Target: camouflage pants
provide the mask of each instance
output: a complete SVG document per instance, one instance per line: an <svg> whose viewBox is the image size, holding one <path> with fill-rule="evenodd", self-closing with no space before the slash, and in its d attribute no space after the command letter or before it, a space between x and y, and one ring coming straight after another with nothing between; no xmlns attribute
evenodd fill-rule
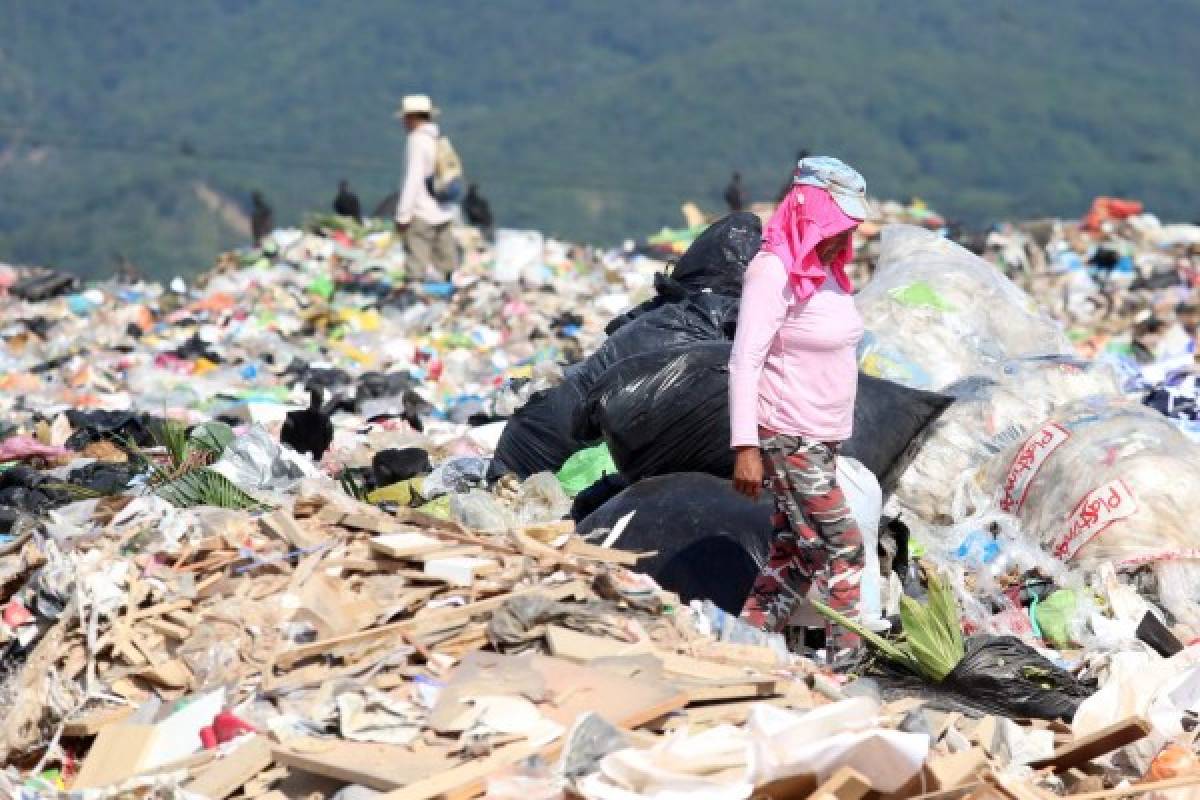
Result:
<svg viewBox="0 0 1200 800"><path fill-rule="evenodd" d="M774 494L776 509L774 519L775 535L765 568L755 582L741 616L754 625L774 632L783 630L799 600L814 586L823 602L850 617L857 618L864 556L861 532L836 480L836 454L833 446L796 436L768 435L760 441L767 488Z"/></svg>

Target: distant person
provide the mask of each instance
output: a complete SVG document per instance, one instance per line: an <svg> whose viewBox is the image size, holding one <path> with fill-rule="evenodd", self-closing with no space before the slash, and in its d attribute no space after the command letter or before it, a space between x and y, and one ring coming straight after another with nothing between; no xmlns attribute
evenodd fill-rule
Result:
<svg viewBox="0 0 1200 800"><path fill-rule="evenodd" d="M252 196L251 224L253 241L255 246L261 246L263 239L274 230L273 212L260 191L253 191Z"/></svg>
<svg viewBox="0 0 1200 800"><path fill-rule="evenodd" d="M724 192L724 199L730 212L736 212L744 210L746 206L746 194L742 182L742 178L740 172L735 171L732 175L731 179Z"/></svg>
<svg viewBox="0 0 1200 800"><path fill-rule="evenodd" d="M396 230L404 236L405 245L414 268L409 275L448 277L458 263L457 247L451 231L451 222L455 215L452 192L453 170L457 165L461 181L461 166L446 162L458 160L433 119L438 113L427 95L404 96L399 114L407 132L405 173L400 189L395 216ZM445 191L440 200L433 193Z"/></svg>
<svg viewBox="0 0 1200 800"><path fill-rule="evenodd" d="M334 213L340 216L353 218L357 222L361 224L362 220L361 207L358 196L352 192L347 181L343 178L339 183L338 191L333 204Z"/></svg>
<svg viewBox="0 0 1200 800"><path fill-rule="evenodd" d="M464 215L468 223L479 228L489 237L494 227L494 218L488 201L479 193L477 184L470 183L463 204Z"/></svg>
<svg viewBox="0 0 1200 800"><path fill-rule="evenodd" d="M779 192L776 199L777 204L782 203L784 199L788 196L792 189L793 185L794 171L793 174L789 174L788 179L782 187ZM800 149L797 154L796 162L798 163L805 160L810 154L809 149Z"/></svg>

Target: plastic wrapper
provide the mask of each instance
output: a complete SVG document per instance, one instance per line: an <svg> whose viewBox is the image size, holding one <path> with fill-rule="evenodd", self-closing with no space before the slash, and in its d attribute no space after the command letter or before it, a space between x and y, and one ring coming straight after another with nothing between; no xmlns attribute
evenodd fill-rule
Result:
<svg viewBox="0 0 1200 800"><path fill-rule="evenodd" d="M529 477L521 486L516 499L516 519L522 525L532 525L557 521L568 515L573 503L554 474L547 472L542 472Z"/></svg>
<svg viewBox="0 0 1200 800"><path fill-rule="evenodd" d="M1008 359L1073 352L1059 324L1037 308L1033 300L989 263L956 244L920 227L892 224L883 230L877 273L855 298L867 330L860 348L860 365L866 373L918 388L939 390L969 376L997 374Z"/></svg>
<svg viewBox="0 0 1200 800"><path fill-rule="evenodd" d="M463 494L452 494L449 501L450 513L453 518L470 528L486 532L501 532L515 528L513 515L490 494L481 490L475 489Z"/></svg>
<svg viewBox="0 0 1200 800"><path fill-rule="evenodd" d="M902 506L927 522L946 526L977 510L966 492L974 482L977 471L992 458L1027 437L1033 428L1059 408L1088 397L1102 398L1120 395L1119 378L1109 365L1081 361L1070 357L1012 360L1003 365L994 378L969 378L944 390L957 401L932 423L895 485L895 496Z"/></svg>

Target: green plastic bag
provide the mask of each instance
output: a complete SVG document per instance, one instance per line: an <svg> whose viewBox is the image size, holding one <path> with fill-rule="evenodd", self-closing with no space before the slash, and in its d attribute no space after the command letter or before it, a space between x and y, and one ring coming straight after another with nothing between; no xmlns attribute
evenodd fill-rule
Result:
<svg viewBox="0 0 1200 800"><path fill-rule="evenodd" d="M606 445L601 445L576 452L563 465L556 476L566 495L573 497L589 487L598 480L608 474L616 474L618 470Z"/></svg>
<svg viewBox="0 0 1200 800"><path fill-rule="evenodd" d="M910 284L893 289L890 294L895 301L906 306L918 308L926 308L943 312L952 312L957 310L955 306L942 297L927 281L916 281Z"/></svg>
<svg viewBox="0 0 1200 800"><path fill-rule="evenodd" d="M420 507L416 510L442 519L451 520L450 503L450 495L442 495Z"/></svg>
<svg viewBox="0 0 1200 800"><path fill-rule="evenodd" d="M335 288L334 280L329 275L320 275L313 280L307 288L308 292L316 295L328 301L333 295Z"/></svg>
<svg viewBox="0 0 1200 800"><path fill-rule="evenodd" d="M1077 595L1074 589L1059 589L1037 604L1034 614L1037 625L1044 639L1058 650L1071 647L1070 625L1077 612Z"/></svg>

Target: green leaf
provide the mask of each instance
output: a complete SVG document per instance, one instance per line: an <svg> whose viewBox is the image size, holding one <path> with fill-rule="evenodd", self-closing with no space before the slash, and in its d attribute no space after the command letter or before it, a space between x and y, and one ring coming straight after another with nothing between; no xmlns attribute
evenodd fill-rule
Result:
<svg viewBox="0 0 1200 800"><path fill-rule="evenodd" d="M266 507L219 473L205 467L199 467L162 483L154 490L155 494L181 509L204 505L237 510L259 510Z"/></svg>

